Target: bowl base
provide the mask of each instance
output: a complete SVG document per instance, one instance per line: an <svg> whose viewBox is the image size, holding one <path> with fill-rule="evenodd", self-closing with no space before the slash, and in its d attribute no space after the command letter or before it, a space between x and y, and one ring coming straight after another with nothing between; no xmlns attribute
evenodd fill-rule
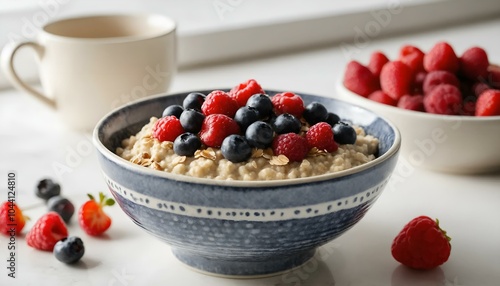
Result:
<svg viewBox="0 0 500 286"><path fill-rule="evenodd" d="M257 278L263 278L277 275L295 268L299 267L310 260L314 255L317 249L311 249L289 255L278 255L265 260L226 260L218 258L202 256L194 253L177 248L171 248L175 257L190 268L204 274L219 277L242 279Z"/></svg>

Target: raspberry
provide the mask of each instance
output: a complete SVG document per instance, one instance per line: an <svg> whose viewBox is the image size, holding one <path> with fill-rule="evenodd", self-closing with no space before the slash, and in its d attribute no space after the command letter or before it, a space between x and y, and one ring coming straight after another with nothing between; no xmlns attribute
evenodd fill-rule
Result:
<svg viewBox="0 0 500 286"><path fill-rule="evenodd" d="M423 94L423 84L426 77L428 73L424 71L422 71L417 73L416 74L413 83L413 94Z"/></svg>
<svg viewBox="0 0 500 286"><path fill-rule="evenodd" d="M462 109L460 113L461 115L470 116L474 116L476 111L476 104L477 98L474 96L468 96L463 100Z"/></svg>
<svg viewBox="0 0 500 286"><path fill-rule="evenodd" d="M383 68L380 77L380 82L382 90L389 96L398 101L400 97L406 94L410 94L411 86L413 78L413 72L411 68L405 64L399 61L394 61L386 64Z"/></svg>
<svg viewBox="0 0 500 286"><path fill-rule="evenodd" d="M56 243L60 240L68 236L68 232L65 224L61 217L55 212L49 212L41 217L35 224L31 229L26 236L27 244L30 246L40 250L52 251Z"/></svg>
<svg viewBox="0 0 500 286"><path fill-rule="evenodd" d="M425 95L424 100L424 105L425 109L428 113L441 114L452 115L458 115L461 108L462 100L461 94L458 88L452 85L446 84L442 84L433 89L429 94Z"/></svg>
<svg viewBox="0 0 500 286"><path fill-rule="evenodd" d="M380 86L378 78L366 67L362 65L356 61L352 61L348 63L345 71L343 83L346 88L353 92L362 96L366 97L373 92L379 89Z"/></svg>
<svg viewBox="0 0 500 286"><path fill-rule="evenodd" d="M473 83L472 90L473 94L478 97L481 94L485 91L491 88L490 87L488 84L482 82L478 82L474 84Z"/></svg>
<svg viewBox="0 0 500 286"><path fill-rule="evenodd" d="M276 114L280 114L287 113L291 114L297 117L297 118L301 118L302 114L304 110L304 104L302 98L298 95L291 92L285 92L283 93L279 93L273 96L271 99Z"/></svg>
<svg viewBox="0 0 500 286"><path fill-rule="evenodd" d="M291 161L301 162L307 155L309 151L309 147L306 139L303 137L295 133L285 133L287 134L282 134L275 137L272 144L272 148L275 155L284 155Z"/></svg>
<svg viewBox="0 0 500 286"><path fill-rule="evenodd" d="M414 96L409 95L405 95L400 98L400 99L397 104L397 107L404 109L423 112L425 111L423 103L424 98L423 95L412 95Z"/></svg>
<svg viewBox="0 0 500 286"><path fill-rule="evenodd" d="M167 117L160 118L154 125L152 129L153 137L157 139L161 142L165 141L169 141L173 142L180 134L184 133L184 130L178 118L174 116L165 116Z"/></svg>
<svg viewBox="0 0 500 286"><path fill-rule="evenodd" d="M424 80L423 85L423 90L424 94L428 94L437 86L443 84L450 84L458 88L460 87L460 82L457 77L453 74L447 71L433 71L428 73Z"/></svg>
<svg viewBox="0 0 500 286"><path fill-rule="evenodd" d="M391 249L392 256L399 262L411 268L424 270L434 268L446 262L450 256L451 250L450 240L445 231L440 228L438 219L435 221L426 216L421 216L412 220L405 226L393 241Z"/></svg>
<svg viewBox="0 0 500 286"><path fill-rule="evenodd" d="M383 67L389 60L382 52L377 51L372 53L370 59L368 66L368 69L378 78Z"/></svg>
<svg viewBox="0 0 500 286"><path fill-rule="evenodd" d="M202 143L209 147L219 148L226 137L232 134L236 134L241 133L238 124L231 118L225 115L221 114L211 114L206 117L203 122L199 135Z"/></svg>
<svg viewBox="0 0 500 286"><path fill-rule="evenodd" d="M397 104L397 100L389 96L384 92L380 90L378 90L369 95L367 98L374 101L384 104L392 106L396 106Z"/></svg>
<svg viewBox="0 0 500 286"><path fill-rule="evenodd" d="M496 65L489 65L488 70L488 81L490 86L494 88L500 89L500 66Z"/></svg>
<svg viewBox="0 0 500 286"><path fill-rule="evenodd" d="M472 47L464 52L462 56L459 59L459 69L460 73L468 79L472 80L485 79L488 75L487 69L489 65L488 57L484 49L477 47Z"/></svg>
<svg viewBox="0 0 500 286"><path fill-rule="evenodd" d="M418 48L414 46L408 45L406 45L401 48L398 60L409 66L415 73L419 72L424 71L423 61L424 59L425 54Z"/></svg>
<svg viewBox="0 0 500 286"><path fill-rule="evenodd" d="M439 70L443 70L448 71L454 74L458 71L459 67L459 61L452 47L448 43L444 42L440 42L435 45L424 57L424 69L428 72Z"/></svg>
<svg viewBox="0 0 500 286"><path fill-rule="evenodd" d="M500 115L500 90L489 89L483 92L477 99L475 115L478 116L493 116Z"/></svg>
<svg viewBox="0 0 500 286"><path fill-rule="evenodd" d="M6 201L0 205L0 233L10 236L18 235L24 227L26 222L26 217L24 217L21 210L14 202L10 201Z"/></svg>
<svg viewBox="0 0 500 286"><path fill-rule="evenodd" d="M245 82L239 84L232 89L229 93L230 96L238 103L238 107L240 107L245 106L248 100L252 95L257 94L262 94L266 93L264 91L258 82L253 79L250 79Z"/></svg>
<svg viewBox="0 0 500 286"><path fill-rule="evenodd" d="M328 123L324 122L320 122L310 127L305 136L308 144L310 148L315 147L320 150L325 150L330 153L337 151L338 147L337 143L334 140L334 135L331 127Z"/></svg>
<svg viewBox="0 0 500 286"><path fill-rule="evenodd" d="M223 114L228 116L232 118L235 114L239 107L237 102L230 96L225 92L220 90L216 90L208 94L203 103L201 107L202 112L206 116L213 114Z"/></svg>

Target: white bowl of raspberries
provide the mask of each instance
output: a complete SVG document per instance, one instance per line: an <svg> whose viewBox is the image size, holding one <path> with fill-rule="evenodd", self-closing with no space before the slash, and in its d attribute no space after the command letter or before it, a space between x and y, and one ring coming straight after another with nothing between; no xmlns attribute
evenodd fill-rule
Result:
<svg viewBox="0 0 500 286"><path fill-rule="evenodd" d="M354 61L348 62L342 81L337 84L338 96L345 100L365 107L385 116L397 125L402 135L402 164L406 164L410 170L413 166L454 173L481 173L498 171L500 167L500 66L489 63L487 52L479 47L471 47L460 55L456 54L451 45L445 42L440 42L425 53L415 46L407 45L401 47L398 57L392 61L381 51L373 52L367 65Z"/></svg>

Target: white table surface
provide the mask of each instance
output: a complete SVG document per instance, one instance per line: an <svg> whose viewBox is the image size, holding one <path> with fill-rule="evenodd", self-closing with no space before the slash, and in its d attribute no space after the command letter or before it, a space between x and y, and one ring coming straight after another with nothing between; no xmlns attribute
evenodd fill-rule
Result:
<svg viewBox="0 0 500 286"><path fill-rule="evenodd" d="M0 235L0 285L246 285L393 285L500 285L500 279L500 173L472 176L437 173L419 169L403 169L400 164L395 173L401 181L393 179L375 205L357 225L341 237L320 248L318 255L303 267L291 273L263 279L234 280L212 277L197 273L185 267L173 257L168 246L151 237L134 224L117 206L107 209L114 222L104 237L97 238L86 235L79 227L74 216L69 227L69 234L79 236L84 240L86 252L81 262L73 267L57 261L51 254L28 247L23 236L16 238L17 249L16 279L7 277L8 237ZM106 190L88 134L67 130L53 112L28 95L12 90L0 91L0 197L0 202L6 200L7 171L17 171L17 202L33 220L27 223L24 234L30 229L34 222L46 209L34 195L34 186L42 177L52 177L61 183L64 195L71 199L78 208L86 199L86 193ZM255 78L266 88L290 90L335 97L335 83L343 73L343 68L348 60L337 46L327 48L196 69L180 71L171 87L171 92L232 86L249 78ZM410 271L396 262L390 254L390 244L404 224L420 214L439 219L452 238L452 251L449 261L435 270L424 272ZM426 50L439 40L448 40L459 54L472 45L482 45L489 53L491 62L500 62L499 19L374 41L373 40L354 57L366 62L372 50L381 49L393 58L402 44L413 43ZM68 172L58 175L53 167L65 165Z"/></svg>

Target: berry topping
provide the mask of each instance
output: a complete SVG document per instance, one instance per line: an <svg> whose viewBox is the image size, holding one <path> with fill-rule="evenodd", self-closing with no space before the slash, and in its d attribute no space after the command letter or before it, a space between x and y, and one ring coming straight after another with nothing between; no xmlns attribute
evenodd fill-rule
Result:
<svg viewBox="0 0 500 286"><path fill-rule="evenodd" d="M328 116L328 111L321 103L315 102L311 103L305 107L303 114L304 119L311 125L313 125L319 122L325 122Z"/></svg>
<svg viewBox="0 0 500 286"><path fill-rule="evenodd" d="M491 116L500 115L500 90L489 89L485 91L478 97L476 107L475 116Z"/></svg>
<svg viewBox="0 0 500 286"><path fill-rule="evenodd" d="M424 69L428 72L439 70L443 70L448 71L455 74L459 68L459 61L452 47L448 43L444 42L440 42L435 45L424 57Z"/></svg>
<svg viewBox="0 0 500 286"><path fill-rule="evenodd" d="M372 93L380 88L378 77L372 73L372 71L358 62L356 61L350 61L347 66L344 77L343 83L346 88L353 92L365 97Z"/></svg>
<svg viewBox="0 0 500 286"><path fill-rule="evenodd" d="M395 106L396 106L398 101L395 99L389 96L384 92L380 90L378 90L369 95L367 98L374 101L388 105Z"/></svg>
<svg viewBox="0 0 500 286"><path fill-rule="evenodd" d="M26 236L26 240L28 245L37 249L42 250L48 251L52 251L56 243L60 240L68 236L68 232L65 224L61 217L57 213L53 212L49 212L44 215L38 219L35 224L31 229Z"/></svg>
<svg viewBox="0 0 500 286"><path fill-rule="evenodd" d="M446 262L450 256L451 250L450 240L445 231L440 228L438 219L435 221L426 216L420 216L410 221L395 238L391 248L392 256L399 262L411 268L424 270L434 268Z"/></svg>
<svg viewBox="0 0 500 286"><path fill-rule="evenodd" d="M426 112L436 114L455 115L459 114L461 107L462 101L462 97L460 92L458 88L452 85L446 84L441 84L435 88L428 94L424 98L424 105Z"/></svg>
<svg viewBox="0 0 500 286"><path fill-rule="evenodd" d="M74 205L67 199L61 196L57 196L50 198L47 202L48 210L51 211L58 213L64 221L66 223L68 223L73 215L75 210Z"/></svg>
<svg viewBox="0 0 500 286"><path fill-rule="evenodd" d="M302 98L298 95L291 92L286 92L282 93L278 93L271 98L274 108L276 114L280 114L287 113L291 114L299 118L301 117L304 110L304 106Z"/></svg>
<svg viewBox="0 0 500 286"><path fill-rule="evenodd" d="M237 123L231 118L225 115L221 114L213 114L206 116L199 134L202 143L209 147L214 147L219 148L221 145L224 138L232 134L240 134L240 129Z"/></svg>
<svg viewBox="0 0 500 286"><path fill-rule="evenodd" d="M238 124L241 130L245 131L249 125L259 120L259 113L257 109L253 107L244 106L244 107L239 108L235 115L234 119Z"/></svg>
<svg viewBox="0 0 500 286"><path fill-rule="evenodd" d="M334 140L334 135L331 127L328 123L324 122L320 122L310 127L306 134L307 142L310 148L315 147L321 150L325 150L328 152L333 152L337 151L338 147L337 143Z"/></svg>
<svg viewBox="0 0 500 286"><path fill-rule="evenodd" d="M327 118L325 122L326 122L332 127L340 121L340 117L337 114L329 112Z"/></svg>
<svg viewBox="0 0 500 286"><path fill-rule="evenodd" d="M201 146L201 141L195 134L191 133L183 133L175 139L173 146L173 149L176 154L180 156L186 156L190 157L195 155L194 154Z"/></svg>
<svg viewBox="0 0 500 286"><path fill-rule="evenodd" d="M18 235L21 232L25 225L27 218L23 216L23 214L21 210L14 202L10 201L6 201L0 205L0 233L10 236Z"/></svg>
<svg viewBox="0 0 500 286"><path fill-rule="evenodd" d="M205 95L201 93L194 92L188 94L183 101L183 105L184 109L194 109L198 111L201 111L201 107L206 97Z"/></svg>
<svg viewBox="0 0 500 286"><path fill-rule="evenodd" d="M243 83L241 83L234 87L229 93L229 95L235 99L238 104L238 108L239 107L245 106L248 100L252 95L265 93L261 86L253 79L251 79Z"/></svg>
<svg viewBox="0 0 500 286"><path fill-rule="evenodd" d="M410 67L414 72L414 73L424 71L424 68L423 63L425 54L418 48L414 46L408 45L406 45L401 48L398 60Z"/></svg>
<svg viewBox="0 0 500 286"><path fill-rule="evenodd" d="M253 94L248 100L246 104L246 106L256 108L259 113L260 120L271 116L273 111L273 104L270 97L266 94Z"/></svg>
<svg viewBox="0 0 500 286"><path fill-rule="evenodd" d="M103 206L111 206L115 204L115 201L111 198L107 198L101 191L99 194L99 202L97 202L93 196L88 194L90 200L86 202L80 207L78 215L78 220L81 227L86 233L90 235L97 236L105 232L111 225L112 220L103 210Z"/></svg>
<svg viewBox="0 0 500 286"><path fill-rule="evenodd" d="M84 255L85 249L83 242L79 237L69 236L71 237L64 238L57 242L54 247L53 251L55 258L64 263L70 264L75 263L81 259Z"/></svg>
<svg viewBox="0 0 500 286"><path fill-rule="evenodd" d="M380 82L382 90L389 96L398 101L400 97L406 94L410 94L413 77L413 72L411 68L405 64L399 61L394 61L386 64L383 68L381 72L380 78Z"/></svg>
<svg viewBox="0 0 500 286"><path fill-rule="evenodd" d="M460 83L457 77L453 74L447 71L433 71L428 73L424 80L423 85L423 90L424 94L428 94L437 86L443 84L450 84L457 87L457 88L460 87Z"/></svg>
<svg viewBox="0 0 500 286"><path fill-rule="evenodd" d="M224 157L228 160L234 163L242 162L248 160L252 153L252 149L249 144L246 138L240 135L234 135L234 134L226 137L222 142L221 151Z"/></svg>
<svg viewBox="0 0 500 286"><path fill-rule="evenodd" d="M197 133L201 130L201 128L203 121L205 117L202 113L194 109L186 109L180 116L179 120L183 128L186 132Z"/></svg>
<svg viewBox="0 0 500 286"><path fill-rule="evenodd" d="M339 122L339 123L335 125L332 129L334 134L334 140L339 144L353 144L355 143L357 138L357 134L353 127L344 122Z"/></svg>
<svg viewBox="0 0 500 286"><path fill-rule="evenodd" d="M274 129L277 134L294 133L299 133L301 129L302 124L298 118L290 114L286 113L278 115L275 119L274 119L272 124Z"/></svg>
<svg viewBox="0 0 500 286"><path fill-rule="evenodd" d="M171 116L175 116L176 118L180 118L181 114L183 113L184 109L182 106L178 105L171 105L167 107L166 107L162 114L162 117Z"/></svg>
<svg viewBox="0 0 500 286"><path fill-rule="evenodd" d="M35 191L36 196L45 200L47 200L52 197L60 194L61 189L60 185L52 180L47 178L48 179L44 179L39 182Z"/></svg>
<svg viewBox="0 0 500 286"><path fill-rule="evenodd" d="M202 112L206 116L213 114L223 114L228 116L232 118L235 114L239 107L237 102L230 96L225 92L220 90L216 90L208 94L201 108Z"/></svg>
<svg viewBox="0 0 500 286"><path fill-rule="evenodd" d="M273 151L276 156L280 155L284 155L291 161L299 162L303 160L307 155L310 149L308 145L307 140L303 137L295 133L287 133L276 136L273 141L272 146Z"/></svg>
<svg viewBox="0 0 500 286"><path fill-rule="evenodd" d="M165 141L169 141L174 142L175 138L184 132L184 130L179 119L174 116L166 116L168 117L163 117L158 120L155 124L152 129L153 137L157 139L161 142Z"/></svg>
<svg viewBox="0 0 500 286"><path fill-rule="evenodd" d="M405 95L400 98L400 99L397 105L400 108L409 110L418 111L424 112L425 111L423 103L424 97L421 95Z"/></svg>
<svg viewBox="0 0 500 286"><path fill-rule="evenodd" d="M376 77L379 77L381 71L383 67L389 60L382 52L377 51L372 53L369 61L368 68Z"/></svg>
<svg viewBox="0 0 500 286"><path fill-rule="evenodd" d="M254 147L262 149L269 147L272 143L274 135L273 127L267 123L262 121L258 121L251 124L247 129L245 133L245 137L247 138L249 144Z"/></svg>
<svg viewBox="0 0 500 286"><path fill-rule="evenodd" d="M488 57L484 49L477 47L472 47L465 51L459 59L459 72L468 79L473 80L486 79L488 75L488 68L489 64Z"/></svg>

